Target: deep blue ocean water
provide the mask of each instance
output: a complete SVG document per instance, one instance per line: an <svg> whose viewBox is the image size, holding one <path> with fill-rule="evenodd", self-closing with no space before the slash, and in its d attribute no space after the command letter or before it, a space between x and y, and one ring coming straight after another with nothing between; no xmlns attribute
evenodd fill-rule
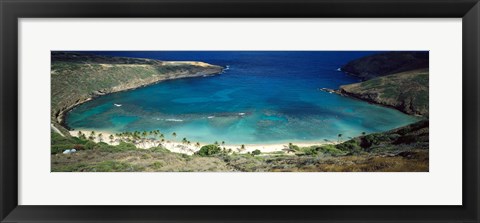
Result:
<svg viewBox="0 0 480 223"><path fill-rule="evenodd" d="M282 143L288 142L336 140L338 134L342 134L344 139L357 136L364 132L369 133L387 130L415 122L417 118L406 115L396 110L318 90L323 87L335 89L344 84L359 82L360 81L336 69L349 61L376 52L292 51L224 51L190 52L186 51L162 52L112 52L88 52L95 54L160 59L158 60L198 61L228 67L224 73L214 76L172 80L134 90L106 95L78 106L68 113L65 123L72 129L92 129L116 132L131 131L147 131L158 129L170 139L172 132L176 132L179 139L184 137L193 142L211 143L215 141L224 141L229 144ZM114 104L121 104L120 108Z"/></svg>

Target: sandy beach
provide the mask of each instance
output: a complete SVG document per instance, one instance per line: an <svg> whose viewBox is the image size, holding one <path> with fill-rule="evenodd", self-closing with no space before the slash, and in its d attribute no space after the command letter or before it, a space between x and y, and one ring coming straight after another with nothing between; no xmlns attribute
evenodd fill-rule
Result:
<svg viewBox="0 0 480 223"><path fill-rule="evenodd" d="M156 140L151 137L147 137L148 139L143 142L135 143L136 147L140 149L147 149L153 147L159 146L160 144L169 150L173 152L186 154L190 155L198 151L202 146L207 145L212 143L200 143L199 147L195 145L195 141L188 145L181 142L169 139L162 142L158 139ZM220 145L219 146L227 150L231 149L233 152L242 153L246 153L251 152L258 149L263 153L269 153L281 151L285 152L285 149L288 149L288 143L278 143L276 144L244 144L246 149L241 149L241 145L234 144L230 144ZM95 133L95 142L104 142L111 145L118 145L121 139L111 132L93 130ZM300 147L306 147L316 145L336 144L338 142L327 142L323 141L315 142L293 142L292 143ZM72 136L78 137L78 132L80 131L88 137L92 130L82 129L78 129L74 131L69 131ZM98 138L98 134L102 134L102 139ZM113 140L109 139L110 135L113 135Z"/></svg>

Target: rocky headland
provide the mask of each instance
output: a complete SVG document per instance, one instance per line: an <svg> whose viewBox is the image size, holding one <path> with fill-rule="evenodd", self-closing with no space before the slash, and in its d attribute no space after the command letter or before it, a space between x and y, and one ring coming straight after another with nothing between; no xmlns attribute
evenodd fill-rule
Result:
<svg viewBox="0 0 480 223"><path fill-rule="evenodd" d="M362 78L363 82L340 86L336 93L349 96L370 102L395 108L407 114L428 117L429 111L429 86L428 52L388 52L364 57L350 62L342 68L342 71L354 76Z"/></svg>

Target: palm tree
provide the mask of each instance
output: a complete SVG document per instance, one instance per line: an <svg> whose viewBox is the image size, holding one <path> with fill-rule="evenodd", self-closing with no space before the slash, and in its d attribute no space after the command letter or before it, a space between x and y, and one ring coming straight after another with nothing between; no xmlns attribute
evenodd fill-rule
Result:
<svg viewBox="0 0 480 223"><path fill-rule="evenodd" d="M176 132L173 132L172 135L175 139L177 135Z"/></svg>
<svg viewBox="0 0 480 223"><path fill-rule="evenodd" d="M98 134L99 142L103 142L103 134L101 133Z"/></svg>
<svg viewBox="0 0 480 223"><path fill-rule="evenodd" d="M78 131L77 136L80 137L83 133L80 131Z"/></svg>
<svg viewBox="0 0 480 223"><path fill-rule="evenodd" d="M240 148L237 148L237 149L239 153L245 150L245 146L243 143Z"/></svg>
<svg viewBox="0 0 480 223"><path fill-rule="evenodd" d="M219 144L217 140L216 142L215 140L214 145L217 145L218 147Z"/></svg>
<svg viewBox="0 0 480 223"><path fill-rule="evenodd" d="M338 141L339 143L342 136L342 134L338 134Z"/></svg>
<svg viewBox="0 0 480 223"><path fill-rule="evenodd" d="M143 146L144 148L145 146L145 144L147 140L147 138L146 138L148 134L148 132L144 131L141 133L140 132L138 138L140 139L141 143ZM141 138L140 136L141 134Z"/></svg>
<svg viewBox="0 0 480 223"><path fill-rule="evenodd" d="M129 136L127 132L123 132L125 133L121 133L120 135L122 139L128 142L129 140Z"/></svg>
<svg viewBox="0 0 480 223"><path fill-rule="evenodd" d="M186 138L183 138L182 140L182 144L187 144L187 142L188 142Z"/></svg>
<svg viewBox="0 0 480 223"><path fill-rule="evenodd" d="M163 144L165 140L163 139L162 139L158 142L160 143L156 146L159 146Z"/></svg>
<svg viewBox="0 0 480 223"><path fill-rule="evenodd" d="M195 145L198 149L200 147L200 143L198 142L197 141Z"/></svg>
<svg viewBox="0 0 480 223"><path fill-rule="evenodd" d="M223 141L221 143L223 147L225 145L225 141Z"/></svg>
<svg viewBox="0 0 480 223"><path fill-rule="evenodd" d="M115 136L111 135L109 136L110 142L111 143L113 143L114 137Z"/></svg>
<svg viewBox="0 0 480 223"><path fill-rule="evenodd" d="M95 133L93 130L90 134L89 139L90 140L94 141L96 137L95 138Z"/></svg>

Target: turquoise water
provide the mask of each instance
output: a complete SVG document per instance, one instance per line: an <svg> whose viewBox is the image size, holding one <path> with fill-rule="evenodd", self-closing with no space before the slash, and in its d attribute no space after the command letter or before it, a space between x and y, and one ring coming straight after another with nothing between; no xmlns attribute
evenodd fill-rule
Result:
<svg viewBox="0 0 480 223"><path fill-rule="evenodd" d="M336 88L343 84L354 83L360 81L336 69L349 61L375 52L333 52L329 51L287 52L278 51L270 52L184 52L92 52L96 54L150 58L165 60L194 60L229 67L224 73L215 76L172 80L134 90L106 95L78 106L68 113L65 124L73 129L91 129L117 132L132 131L147 131L158 129L171 139L172 132L176 132L179 139L184 137L193 142L211 143L215 141L223 141L234 144L277 143L307 141L337 140L337 134L342 134L344 139L357 136L364 132L370 133L388 130L414 122L419 119L404 114L396 110L325 92L319 91L319 88Z"/></svg>

